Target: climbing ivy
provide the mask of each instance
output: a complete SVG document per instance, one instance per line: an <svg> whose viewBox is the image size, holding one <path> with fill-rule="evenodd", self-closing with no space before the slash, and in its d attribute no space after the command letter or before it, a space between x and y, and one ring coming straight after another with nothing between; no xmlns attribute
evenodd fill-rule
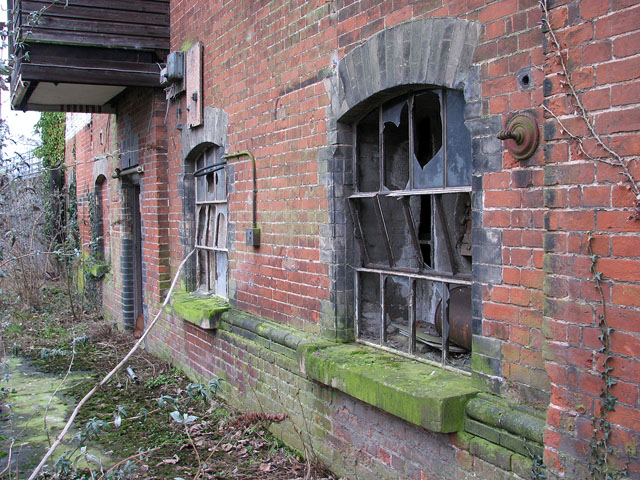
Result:
<svg viewBox="0 0 640 480"><path fill-rule="evenodd" d="M62 243L65 239L64 182L65 126L65 114L56 112L43 112L34 127L34 131L40 138L41 142L39 146L34 149L34 155L42 161L44 189L45 193L43 200L46 217L45 234L51 243L55 245Z"/></svg>
<svg viewBox="0 0 640 480"><path fill-rule="evenodd" d="M613 329L608 324L606 316L606 306L604 294L602 287L602 272L598 271L597 266L598 256L593 253L592 245L593 237L589 236L587 240L587 249L591 259L590 271L599 295L601 311L598 315L598 326L600 330L599 340L601 345L598 352L602 359L600 371L600 376L603 381L600 396L599 413L595 414L592 419L593 430L590 449L589 469L593 479L615 480L627 477L627 469L617 469L610 464L609 456L614 453L613 449L610 445L611 425L608 416L615 410L617 399L612 392L612 388L617 384L612 375L613 368L610 363L613 357L611 350L611 336Z"/></svg>
<svg viewBox="0 0 640 480"><path fill-rule="evenodd" d="M58 112L43 112L34 127L35 133L39 135L41 139L41 145L34 150L34 154L42 160L43 167L49 169L58 167L62 165L64 161L65 145L65 114Z"/></svg>

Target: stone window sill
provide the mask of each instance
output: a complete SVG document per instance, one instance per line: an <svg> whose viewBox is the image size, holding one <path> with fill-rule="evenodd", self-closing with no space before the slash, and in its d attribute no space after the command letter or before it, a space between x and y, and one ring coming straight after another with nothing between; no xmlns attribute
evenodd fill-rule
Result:
<svg viewBox="0 0 640 480"><path fill-rule="evenodd" d="M300 345L298 349L301 369L309 378L330 386L362 401L419 426L431 431L446 433L462 430L465 416L464 411L466 403L480 391L471 385L473 380L469 377L403 357L357 344L341 344L316 342Z"/></svg>
<svg viewBox="0 0 640 480"><path fill-rule="evenodd" d="M205 330L214 330L218 328L220 318L230 307L228 300L223 298L211 295L204 295L193 292L191 293L183 292L174 294L172 298L172 306L174 315Z"/></svg>

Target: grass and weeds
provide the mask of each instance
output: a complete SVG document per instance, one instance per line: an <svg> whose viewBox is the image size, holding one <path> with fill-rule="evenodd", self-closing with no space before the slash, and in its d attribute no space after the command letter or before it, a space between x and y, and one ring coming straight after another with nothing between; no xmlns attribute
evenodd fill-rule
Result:
<svg viewBox="0 0 640 480"><path fill-rule="evenodd" d="M58 479L230 479L241 478L262 479L331 478L328 473L312 465L287 448L268 431L271 423L289 421L286 414L241 413L229 407L215 394L225 383L217 379L202 383L193 383L178 370L143 351L137 351L128 365L134 374L135 379L123 369L85 404L75 421L77 449L62 448L55 454L56 462L39 478ZM3 298L0 322L4 354L25 357L38 370L64 376L71 365L71 371L90 372L90 379L70 386L66 392L78 401L129 351L134 342L133 335L121 332L97 317L86 316L83 323L74 322L67 307L64 291L53 285L44 290L45 300L39 309L28 308L18 299ZM101 466L90 450L105 452ZM92 468L80 467L75 459L83 459ZM1 478L17 478L8 471Z"/></svg>

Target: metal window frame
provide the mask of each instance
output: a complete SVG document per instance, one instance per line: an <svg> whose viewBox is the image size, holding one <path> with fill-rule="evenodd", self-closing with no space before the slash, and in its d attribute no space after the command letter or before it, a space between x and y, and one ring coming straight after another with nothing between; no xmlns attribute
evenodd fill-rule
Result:
<svg viewBox="0 0 640 480"><path fill-rule="evenodd" d="M379 178L378 191L361 192L359 188L358 167L359 156L358 139L358 121L354 125L352 131L353 148L352 159L352 170L354 174L354 192L349 196L347 201L354 225L355 235L360 244L361 265L352 267L355 271L354 279L355 319L354 326L356 341L365 344L457 372L462 372L447 363L449 348L448 302L451 288L456 285L472 286L471 273L457 272L450 237L444 215L442 204L442 194L471 193L472 185L452 187L447 187L447 88L434 88L428 90L440 92L441 104L443 172L442 177L442 188L413 189L414 183L413 161L415 144L414 137L414 96L426 90L414 91L405 94L408 107L409 161L409 190L386 190L385 185L385 168L383 110L384 104L378 105L378 160ZM416 285L419 280L440 284L441 298L442 351L440 363L416 355ZM408 203L411 196L430 196L435 215L431 218L432 225L437 222L436 229L442 230L445 237L446 248L452 268L451 272L440 272L426 267L419 243L416 224ZM408 324L409 328L408 351L404 352L385 345L386 341L385 314L385 279L389 276L410 278L410 292L408 300ZM419 270L396 267L388 230L382 211L380 196L401 199L406 223L418 257ZM360 337L359 325L361 318L361 284L360 275L365 273L376 274L379 278L380 311L378 344ZM361 219L354 203L359 199L375 199L375 212L388 256L389 266L371 264L366 245ZM462 371L470 376L470 372Z"/></svg>

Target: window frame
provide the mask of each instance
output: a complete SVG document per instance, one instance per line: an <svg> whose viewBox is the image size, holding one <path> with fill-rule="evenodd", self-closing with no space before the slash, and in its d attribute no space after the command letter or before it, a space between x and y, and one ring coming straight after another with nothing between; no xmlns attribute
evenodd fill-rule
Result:
<svg viewBox="0 0 640 480"><path fill-rule="evenodd" d="M201 293L228 299L229 261L228 236L229 214L229 193L226 170L226 160L223 160L223 148L214 144L210 144L194 160L194 171L192 176L194 184L194 247L196 251L195 268L195 291ZM216 273L215 280L211 279L211 257L217 270L218 261L220 256L224 256L226 264L224 271L224 293L216 287L220 277ZM223 178L214 183L213 198L210 198L209 179L210 174L213 180L218 175ZM210 217L212 213L215 215L213 236L210 235L211 222ZM201 210L205 210L204 221L205 225L201 232ZM224 230L221 234L220 216L224 216ZM219 197L217 189L218 184L222 186L223 194ZM210 260L202 266L202 256ZM212 245L207 244L213 238ZM203 281L203 275L206 280L206 285ZM204 191L199 195L204 186Z"/></svg>
<svg viewBox="0 0 640 480"><path fill-rule="evenodd" d="M471 163L468 185L447 187L447 125L447 92L455 90L439 87L411 90L369 110L352 124L352 139L354 147L352 153L353 193L347 197L347 206L352 218L355 238L359 244L359 264L352 265L354 272L354 330L356 341L361 343L432 364L459 371L448 364L450 345L448 314L448 305L451 292L454 288L462 286L471 289L472 283L471 269L473 263L471 257L468 272L456 272L452 257L450 257L452 272L445 272L426 267L416 231L417 224L413 218L409 204L411 197L430 197L430 205L441 200L444 194L468 194L470 206L472 190L471 180L472 168ZM415 145L414 138L414 103L416 96L426 92L437 92L440 96L442 171L442 187L426 188L413 188L415 184L413 162ZM390 102L398 101L404 97L408 106L408 151L409 173L408 189L387 190L385 183L386 168L383 109ZM440 308L443 351L439 362L416 355L416 286L419 281L433 283L440 291L440 305L444 304L446 308ZM408 279L409 289L407 324L408 329L407 352L386 345L385 281L389 277ZM404 268L396 266L380 199L382 197L400 199L411 241L418 257L418 268ZM360 191L358 166L360 145L358 141L359 123L378 110L378 158L379 182L377 191ZM362 294L362 283L360 278L362 274L373 274L379 277L378 298L380 305L378 322L380 328L378 342L363 339L360 331ZM364 230L356 202L373 199L383 241L388 255L389 265L373 265L368 261ZM445 214L442 207L435 206L439 216ZM435 218L430 218L430 228L434 228ZM446 226L446 221L440 217L441 227ZM449 244L449 235L445 229L444 236ZM469 143L468 162L472 161ZM451 245L447 245L450 256L452 254Z"/></svg>

